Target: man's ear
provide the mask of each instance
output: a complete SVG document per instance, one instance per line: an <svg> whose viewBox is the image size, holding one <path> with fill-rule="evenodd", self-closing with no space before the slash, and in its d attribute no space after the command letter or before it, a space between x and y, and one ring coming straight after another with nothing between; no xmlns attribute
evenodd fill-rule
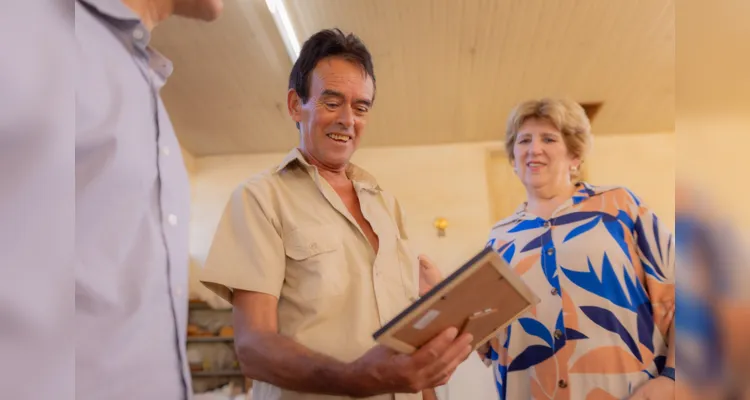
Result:
<svg viewBox="0 0 750 400"><path fill-rule="evenodd" d="M297 124L302 120L301 113L302 101L294 89L289 89L287 99L288 113Z"/></svg>

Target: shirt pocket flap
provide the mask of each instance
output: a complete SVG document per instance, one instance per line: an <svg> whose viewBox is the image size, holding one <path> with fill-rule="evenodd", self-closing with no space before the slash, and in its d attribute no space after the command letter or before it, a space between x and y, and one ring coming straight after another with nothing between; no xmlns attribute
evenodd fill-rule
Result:
<svg viewBox="0 0 750 400"><path fill-rule="evenodd" d="M324 225L298 228L290 232L285 238L284 243L286 255L292 259L299 261L304 260L317 255L334 251L341 247L341 241L337 230L331 226Z"/></svg>

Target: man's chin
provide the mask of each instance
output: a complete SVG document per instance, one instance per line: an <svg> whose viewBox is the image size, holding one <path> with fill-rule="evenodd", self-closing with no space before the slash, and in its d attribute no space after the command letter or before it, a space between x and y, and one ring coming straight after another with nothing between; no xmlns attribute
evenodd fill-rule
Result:
<svg viewBox="0 0 750 400"><path fill-rule="evenodd" d="M174 14L186 18L202 20L208 22L218 19L222 12L224 7L223 0L181 0L176 2L174 12Z"/></svg>
<svg viewBox="0 0 750 400"><path fill-rule="evenodd" d="M344 167L348 165L354 152L350 150L344 150L338 149L338 151L330 151L324 154L323 155L323 159L326 160L325 163L330 166Z"/></svg>

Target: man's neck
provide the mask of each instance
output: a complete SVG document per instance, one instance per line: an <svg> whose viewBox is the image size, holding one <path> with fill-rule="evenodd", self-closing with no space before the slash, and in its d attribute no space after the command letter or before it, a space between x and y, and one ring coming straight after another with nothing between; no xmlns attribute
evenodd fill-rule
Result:
<svg viewBox="0 0 750 400"><path fill-rule="evenodd" d="M142 22L149 30L153 30L154 27L174 13L174 0L120 0L140 17Z"/></svg>
<svg viewBox="0 0 750 400"><path fill-rule="evenodd" d="M335 189L349 189L353 184L352 182L346 174L345 171L333 171L320 168L318 170L320 175Z"/></svg>
<svg viewBox="0 0 750 400"><path fill-rule="evenodd" d="M334 167L326 165L316 159L304 150L301 147L299 150L307 162L317 168L319 174L333 187L339 187L351 184L350 180L346 173L347 165L345 165Z"/></svg>

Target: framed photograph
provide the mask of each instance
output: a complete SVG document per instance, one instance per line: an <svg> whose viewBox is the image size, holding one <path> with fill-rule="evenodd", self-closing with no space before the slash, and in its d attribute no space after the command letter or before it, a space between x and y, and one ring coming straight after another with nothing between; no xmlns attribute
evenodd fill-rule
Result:
<svg viewBox="0 0 750 400"><path fill-rule="evenodd" d="M533 306L537 304L540 300L493 248L487 247L395 317L373 335L376 342L403 353L412 353L444 330L452 326L458 328L461 333L470 332L473 336L472 346L474 350Z"/></svg>

